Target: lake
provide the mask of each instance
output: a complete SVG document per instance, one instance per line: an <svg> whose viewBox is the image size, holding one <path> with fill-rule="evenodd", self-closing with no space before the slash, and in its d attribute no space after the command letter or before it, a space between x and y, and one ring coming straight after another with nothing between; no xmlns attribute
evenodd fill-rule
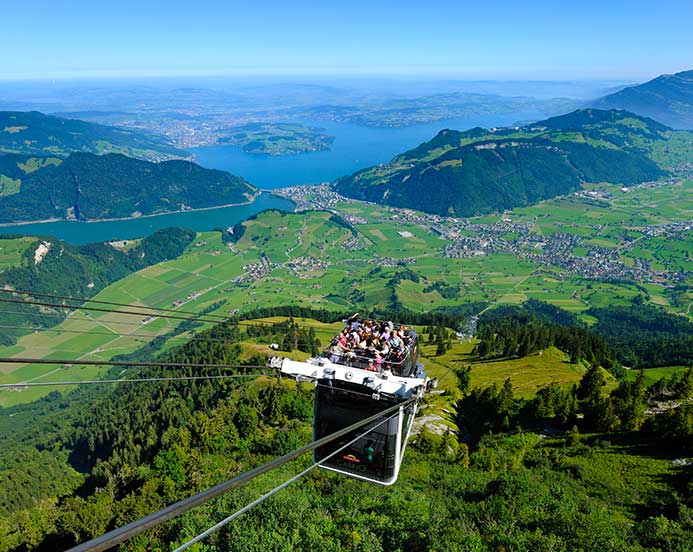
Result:
<svg viewBox="0 0 693 552"><path fill-rule="evenodd" d="M326 133L335 137L331 150L284 156L270 156L245 153L237 146L213 146L193 149L197 163L205 167L225 170L243 177L256 186L267 190L292 185L322 183L373 165L383 162L434 137L440 130L446 128L464 130L477 126L489 127L509 125L519 120L541 119L544 115L535 113L512 113L461 119L454 119L401 128L372 128L344 123L301 121L305 125L324 128ZM51 236L76 244L143 237L163 228L177 226L202 231L231 226L265 209L293 210L293 202L263 192L251 205L177 213L119 221L89 222L72 222L64 221L0 227L0 234L23 234Z"/></svg>
<svg viewBox="0 0 693 552"><path fill-rule="evenodd" d="M55 237L77 245L88 243L109 241L115 239L130 239L147 236L161 229L171 227L182 227L200 231L205 231L232 226L263 210L270 209L293 210L294 204L290 201L268 193L263 193L251 204L196 211L179 212L161 215L124 220L95 222L85 222L63 221L0 227L0 234L23 234Z"/></svg>
<svg viewBox="0 0 693 552"><path fill-rule="evenodd" d="M195 156L195 161L204 167L224 170L243 177L256 186L267 189L303 184L313 184L331 181L339 177L373 165L388 161L394 156L433 138L442 128L464 130L477 126L487 127L511 125L519 120L536 120L545 116L537 113L514 113L459 119L453 119L401 128L371 128L345 123L334 123L322 121L299 121L306 125L325 129L325 133L335 137L331 150L283 156L272 156L245 153L240 147L227 145L196 148L190 150Z"/></svg>

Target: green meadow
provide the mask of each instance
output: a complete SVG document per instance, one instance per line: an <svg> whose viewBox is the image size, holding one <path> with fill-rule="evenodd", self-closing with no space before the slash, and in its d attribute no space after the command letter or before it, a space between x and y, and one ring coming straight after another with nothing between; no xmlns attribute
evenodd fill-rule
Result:
<svg viewBox="0 0 693 552"><path fill-rule="evenodd" d="M226 244L219 232L199 233L196 240L180 257L136 272L101 291L95 299L139 305L200 311L208 309L223 316L260 308L292 304L305 305L341 312L401 307L421 312L478 303L487 308L501 304L519 304L529 299L538 299L577 313L588 325L596 320L583 312L594 306L626 305L639 295L674 312L685 313L692 301L691 280L675 289L661 285L592 280L568 274L558 267L539 265L511 254L497 253L467 258L445 258L444 249L449 242L436 235L427 224L403 221L393 210L351 200L337 205L337 212L362 217L366 222L347 228L327 212L281 213L272 210L244 223L244 233L235 243ZM626 265L643 258L660 270L693 270L690 259L693 239L670 240L664 235L644 235L642 226L690 220L693 209L693 184L689 181L652 189L637 188L624 192L615 185L591 186L611 193L613 199L595 200L570 195L505 213L515 222L530 222L535 230L546 236L556 232L580 234L583 242L573 253L585 256L588 247L618 248ZM158 335L172 336L166 347L181 343L192 334L178 330L178 320L127 316L120 314L75 312L50 332L37 332L21 337L15 346L0 348L0 356L50 358L109 359L117 355L133 352ZM544 373L547 362L556 381L568 384L578 380L583 367L569 366L551 351L542 358L523 359L524 365L513 368L512 362L474 368L473 380L480 384L504 380L516 368L523 374ZM107 369L18 365L0 367L0 382L78 380L99 377ZM26 248L36 241L32 238L0 239L0 270L19 263ZM0 391L0 404L5 406L35 399L48 393L52 388L32 388L19 391ZM546 380L529 375L521 381L514 382L520 395L529 395ZM475 223L497 223L499 215L472 218ZM72 333L87 331L100 335Z"/></svg>

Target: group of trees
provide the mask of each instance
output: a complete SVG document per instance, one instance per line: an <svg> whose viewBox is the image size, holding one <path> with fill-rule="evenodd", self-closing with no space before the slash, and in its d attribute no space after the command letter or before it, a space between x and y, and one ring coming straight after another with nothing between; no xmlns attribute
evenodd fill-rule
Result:
<svg viewBox="0 0 693 552"><path fill-rule="evenodd" d="M480 321L477 336L480 340L474 351L482 358L504 358L523 357L552 346L559 348L570 356L571 363L577 363L583 359L591 365L603 367L616 375L622 375L622 371L616 360L616 353L603 338L588 329L577 326L565 326L544 322L530 312L518 311L502 317L496 315Z"/></svg>
<svg viewBox="0 0 693 552"><path fill-rule="evenodd" d="M693 323L686 317L669 313L659 307L643 303L642 297L638 295L630 306L616 306L590 309L589 313L599 319L594 327L594 331L605 338L617 352L617 358L621 363L638 368L642 366L647 367L678 365L685 365L693 363Z"/></svg>
<svg viewBox="0 0 693 552"><path fill-rule="evenodd" d="M440 325L430 325L425 328L423 337L427 337L428 344L436 344L436 356L442 355L452 348L452 341L455 336L455 332L448 329L444 326Z"/></svg>
<svg viewBox="0 0 693 552"><path fill-rule="evenodd" d="M261 379L246 387L238 380L212 380L125 384L98 394L90 390L72 392L69 405L54 395L45 400L42 408L56 407L61 416L41 412L41 404L34 405L40 427L29 421L24 435L0 454L0 551L30 549L61 550L207 487L262 462L263 457L283 454L309 441L309 423L312 413L312 393L308 387L290 388L273 379ZM162 357L164 362L209 363L240 363L242 331L230 324L221 324L199 335L204 339L196 339ZM147 376L184 376L200 373L200 369L147 369ZM166 543L175 537L166 531L152 538ZM205 370L204 375L222 375L224 371ZM46 464L46 457L56 458L59 465Z"/></svg>
<svg viewBox="0 0 693 552"><path fill-rule="evenodd" d="M471 390L457 404L457 421L461 431L460 435L466 441L475 442L486 433L530 428L562 430L574 428L583 432L636 432L661 437L666 436L666 447L690 447L693 440L693 368L646 387L642 373L634 381L622 381L609 395L604 394L605 378L603 370L597 366L593 366L586 371L578 384L566 389L554 383L541 387L531 400L523 400L514 398L511 380L507 379L501 388L496 385ZM665 406L654 416L646 416L647 407L655 399L665 400Z"/></svg>
<svg viewBox="0 0 693 552"><path fill-rule="evenodd" d="M312 356L317 356L321 350L321 342L317 337L313 326L307 329L295 322L292 317L287 320L270 324L260 324L247 326L245 331L247 336L253 338L260 338L267 342L274 340L279 346L280 350L290 352L296 349L300 351L308 353Z"/></svg>
<svg viewBox="0 0 693 552"><path fill-rule="evenodd" d="M548 345L555 345L569 354L573 362L582 359L602 365L619 378L624 374L619 364L635 368L693 364L693 323L688 318L669 313L660 307L644 303L641 296L636 296L629 306L612 306L589 309L588 314L596 318L596 323L589 328L572 313L540 301L530 300L519 306L501 306L487 312L479 319L479 336L481 342L476 350L483 358L523 356L544 348Z"/></svg>

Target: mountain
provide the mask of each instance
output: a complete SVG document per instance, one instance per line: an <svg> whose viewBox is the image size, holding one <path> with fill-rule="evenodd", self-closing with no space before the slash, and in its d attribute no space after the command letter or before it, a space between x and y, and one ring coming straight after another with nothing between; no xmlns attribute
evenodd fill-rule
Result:
<svg viewBox="0 0 693 552"><path fill-rule="evenodd" d="M174 160L156 163L135 159L119 154L97 155L75 152L63 160L56 158L30 158L14 155L0 156L0 223L50 219L65 219L88 220L130 217L248 202L258 191L243 179L223 171L206 169L188 161Z"/></svg>
<svg viewBox="0 0 693 552"><path fill-rule="evenodd" d="M431 140L393 159L389 163L369 168L339 179L334 184L336 191L347 197L400 207L412 208L439 215L468 216L526 205L578 189L583 182L612 182L632 184L658 178L666 173L651 157L656 143L667 141L670 129L659 123L624 111L584 109L523 127L495 129L475 128L464 132L444 130Z"/></svg>
<svg viewBox="0 0 693 552"><path fill-rule="evenodd" d="M104 243L96 243L78 246L53 238L21 237L26 244L13 265L0 267L0 287L5 289L31 290L38 293L48 293L68 296L91 297L110 284L119 280L136 271L163 261L177 258L195 239L196 233L190 229L168 228L156 232L145 238L128 242L126 247L117 247ZM31 325L50 327L58 324L67 316L64 311L22 304L17 304L15 308L3 311L3 323L14 328L5 328L0 337L0 346L14 343L17 337L30 332ZM0 250L4 246L15 237L0 237Z"/></svg>
<svg viewBox="0 0 693 552"><path fill-rule="evenodd" d="M127 130L74 119L67 119L36 112L0 111L0 152L30 155L67 157L73 150L98 154L111 153L120 153L147 160L158 160L187 157L189 153L175 148L168 139L143 132Z"/></svg>
<svg viewBox="0 0 693 552"><path fill-rule="evenodd" d="M603 109L614 108L624 109L653 118L674 128L687 129L693 129L693 70L667 75L662 75L650 81L639 85L628 87L599 99L593 103L594 107Z"/></svg>

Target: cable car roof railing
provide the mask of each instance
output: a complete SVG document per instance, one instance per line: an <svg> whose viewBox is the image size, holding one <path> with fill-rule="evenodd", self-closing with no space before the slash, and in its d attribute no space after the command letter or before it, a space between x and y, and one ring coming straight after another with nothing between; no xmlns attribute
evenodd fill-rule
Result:
<svg viewBox="0 0 693 552"><path fill-rule="evenodd" d="M355 359L365 361L366 366L371 361L376 360L372 357L370 357L356 354L353 350L349 350L339 353L329 351L329 347L324 349L322 356L328 358L331 356L336 355L340 357L345 357L349 361ZM407 362L414 347L412 346L405 346L403 353L403 359L400 361L389 360L389 356L391 352L386 356L383 357L383 363L386 363L394 367L402 366Z"/></svg>

